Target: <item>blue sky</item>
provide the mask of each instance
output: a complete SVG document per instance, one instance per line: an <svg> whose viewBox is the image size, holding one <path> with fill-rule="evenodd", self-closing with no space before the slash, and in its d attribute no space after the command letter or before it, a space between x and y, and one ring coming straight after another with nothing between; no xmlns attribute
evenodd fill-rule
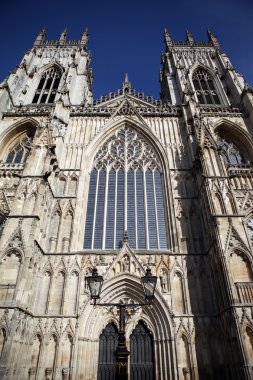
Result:
<svg viewBox="0 0 253 380"><path fill-rule="evenodd" d="M4 79L8 74L20 61L24 52L31 47L39 30L46 26L48 39L57 39L62 31L67 27L69 39L79 39L82 30L88 25L90 33L89 49L92 53L92 66L94 74L93 90L95 98L118 89L123 81L125 72L128 72L131 83L136 90L143 91L147 94L158 98L160 89L158 82L161 52L164 48L163 39L163 31L165 26L169 30L174 40L185 40L185 30L190 30L198 41L208 40L206 31L208 27L216 34L224 51L228 53L235 68L243 74L248 82L253 86L253 0L213 0L209 2L199 0L161 1L138 0L118 1L111 0L105 1L97 0L69 1L63 0L25 1L15 0L9 2L5 1L1 6L0 43L1 52L0 69L0 80Z"/></svg>

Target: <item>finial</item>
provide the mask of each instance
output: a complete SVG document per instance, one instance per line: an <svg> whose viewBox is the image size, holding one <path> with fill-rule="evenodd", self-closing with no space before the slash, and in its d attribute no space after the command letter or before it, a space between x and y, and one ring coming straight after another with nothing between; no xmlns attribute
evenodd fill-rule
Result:
<svg viewBox="0 0 253 380"><path fill-rule="evenodd" d="M59 39L60 43L64 43L66 40L67 33L67 29L65 28L63 32L60 34L60 38Z"/></svg>
<svg viewBox="0 0 253 380"><path fill-rule="evenodd" d="M164 41L169 49L169 47L172 47L172 41L171 36L167 29L165 27L164 34Z"/></svg>
<svg viewBox="0 0 253 380"><path fill-rule="evenodd" d="M38 34L34 43L35 47L36 45L40 45L43 44L45 39L46 33L46 28L43 28Z"/></svg>
<svg viewBox="0 0 253 380"><path fill-rule="evenodd" d="M124 233L124 243L128 242L128 232L127 229Z"/></svg>
<svg viewBox="0 0 253 380"><path fill-rule="evenodd" d="M191 44L195 43L194 42L194 39L192 33L187 30L186 33L186 41Z"/></svg>
<svg viewBox="0 0 253 380"><path fill-rule="evenodd" d="M89 32L87 26L82 33L80 43L81 41L81 45L84 45L86 47L88 43L89 37Z"/></svg>
<svg viewBox="0 0 253 380"><path fill-rule="evenodd" d="M131 88L131 83L129 82L128 73L125 74L125 79L122 85L122 88L124 93L128 93Z"/></svg>
<svg viewBox="0 0 253 380"><path fill-rule="evenodd" d="M211 42L214 47L218 50L220 50L220 45L217 38L213 32L208 28L207 32L209 40L209 42Z"/></svg>

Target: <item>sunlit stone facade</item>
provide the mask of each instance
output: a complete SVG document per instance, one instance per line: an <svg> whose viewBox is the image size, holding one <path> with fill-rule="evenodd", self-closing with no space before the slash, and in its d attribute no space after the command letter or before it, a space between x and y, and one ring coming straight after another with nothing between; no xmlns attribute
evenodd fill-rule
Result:
<svg viewBox="0 0 253 380"><path fill-rule="evenodd" d="M253 379L253 269L252 262L253 215L253 90L234 68L213 34L209 30L207 42L196 42L188 32L185 42L173 42L167 30L160 74L161 98L156 100L133 89L127 76L119 90L97 100L93 99L90 54L87 48L88 32L84 31L79 41L69 41L64 31L58 41L47 41L43 30L19 65L0 85L0 355L0 379L114 380L114 353L119 325L117 309L91 306L85 278L95 266L104 279L100 302L144 303L140 279L148 266L158 278L154 304L150 307L128 308L126 319L126 338L129 351L129 380L146 380Z"/></svg>

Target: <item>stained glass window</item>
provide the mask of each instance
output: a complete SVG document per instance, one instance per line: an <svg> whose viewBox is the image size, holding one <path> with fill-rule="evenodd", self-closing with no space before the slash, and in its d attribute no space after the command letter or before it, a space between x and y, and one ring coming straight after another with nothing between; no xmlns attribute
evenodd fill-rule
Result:
<svg viewBox="0 0 253 380"><path fill-rule="evenodd" d="M131 128L125 127L112 136L99 150L96 155L93 169L90 176L90 180L84 242L84 249L118 249L123 245L124 232L128 230L128 239L130 247L137 249L167 249L166 217L163 188L163 175L158 157L151 146Z"/></svg>

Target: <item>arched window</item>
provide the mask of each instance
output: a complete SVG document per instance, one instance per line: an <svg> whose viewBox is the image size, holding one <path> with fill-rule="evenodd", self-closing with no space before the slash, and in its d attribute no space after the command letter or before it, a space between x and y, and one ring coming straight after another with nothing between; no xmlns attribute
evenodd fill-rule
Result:
<svg viewBox="0 0 253 380"><path fill-rule="evenodd" d="M221 135L219 135L217 139L217 143L220 149L220 152L223 159L226 164L241 164L245 163L245 161L241 153L241 152L235 144L228 138Z"/></svg>
<svg viewBox="0 0 253 380"><path fill-rule="evenodd" d="M84 241L84 248L91 249L116 249L121 247L123 243L124 231L128 231L129 244L132 248L141 249L154 249L167 248L167 239L163 184L163 175L158 157L151 146L132 129L125 127L114 134L99 150L95 158L94 168L91 172Z"/></svg>
<svg viewBox="0 0 253 380"><path fill-rule="evenodd" d="M193 74L193 83L199 103L201 104L208 105L212 105L221 104L221 103L216 90L212 76L206 71L202 69L197 69Z"/></svg>
<svg viewBox="0 0 253 380"><path fill-rule="evenodd" d="M230 268L232 276L233 281L237 290L237 291L236 302L245 303L253 303L253 288L252 284L253 280L253 274L251 264L247 257L239 251L232 252L232 255L230 261ZM237 300L238 296L238 302Z"/></svg>
<svg viewBox="0 0 253 380"><path fill-rule="evenodd" d="M52 103L54 102L58 87L60 82L61 77L61 73L57 68L53 67L43 73L41 78L37 89L32 103L42 104L47 103Z"/></svg>
<svg viewBox="0 0 253 380"><path fill-rule="evenodd" d="M25 133L27 134L21 136L9 149L9 151L6 159L6 163L14 164L19 163L24 163L26 160L29 154L30 148L33 138L33 134L31 133Z"/></svg>

